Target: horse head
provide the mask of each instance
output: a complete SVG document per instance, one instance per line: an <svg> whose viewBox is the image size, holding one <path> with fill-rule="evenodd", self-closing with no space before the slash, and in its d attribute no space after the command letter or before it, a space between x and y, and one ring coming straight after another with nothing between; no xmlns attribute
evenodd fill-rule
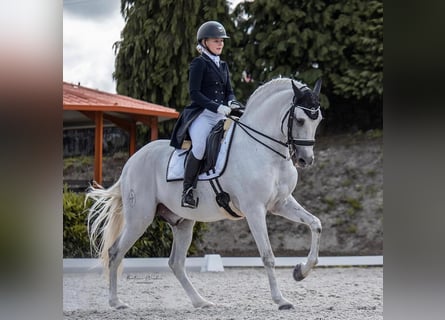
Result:
<svg viewBox="0 0 445 320"><path fill-rule="evenodd" d="M316 130L322 118L320 108L319 98L322 80L318 78L312 90L306 86L297 87L291 79L294 95L291 107L288 113L288 128L287 137L290 155L294 165L298 167L305 167L313 164L314 160L313 146L315 142L315 136Z"/></svg>
<svg viewBox="0 0 445 320"><path fill-rule="evenodd" d="M322 118L320 108L319 97L321 86L321 80L317 80L313 90L298 81L287 78L277 78L266 83L255 90L247 102L246 109L242 117L236 123L253 139L284 159L292 160L294 166L301 167L306 167L314 162L313 146L315 141L315 131ZM288 154L283 152L280 146L288 148ZM279 125L270 125L274 122L281 125L281 131ZM262 128L261 132L253 127ZM287 86L291 80L292 87Z"/></svg>

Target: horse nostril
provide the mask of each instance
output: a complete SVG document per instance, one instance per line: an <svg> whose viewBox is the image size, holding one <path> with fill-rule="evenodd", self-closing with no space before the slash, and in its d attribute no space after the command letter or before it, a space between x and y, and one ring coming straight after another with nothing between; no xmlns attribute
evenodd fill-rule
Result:
<svg viewBox="0 0 445 320"><path fill-rule="evenodd" d="M298 160L298 164L303 167L306 166L306 162L304 158L299 158Z"/></svg>

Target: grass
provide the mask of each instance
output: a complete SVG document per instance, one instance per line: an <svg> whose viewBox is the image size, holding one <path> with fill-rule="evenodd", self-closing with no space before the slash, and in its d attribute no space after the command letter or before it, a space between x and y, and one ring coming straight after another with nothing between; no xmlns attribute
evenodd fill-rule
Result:
<svg viewBox="0 0 445 320"><path fill-rule="evenodd" d="M354 234L356 233L358 229L356 225L354 224L350 224L346 229L345 231L348 233L354 233Z"/></svg>
<svg viewBox="0 0 445 320"><path fill-rule="evenodd" d="M383 130L379 129L373 129L375 130L370 130L366 132L366 136L370 138L379 138L383 137Z"/></svg>
<svg viewBox="0 0 445 320"><path fill-rule="evenodd" d="M362 208L362 206L360 200L354 198L348 197L345 200L345 202L349 204L353 209L357 210L361 210Z"/></svg>
<svg viewBox="0 0 445 320"><path fill-rule="evenodd" d="M64 158L64 170L74 167L78 167L92 165L94 161L94 158L91 156L81 156L77 157L72 157Z"/></svg>
<svg viewBox="0 0 445 320"><path fill-rule="evenodd" d="M79 156L75 157L68 157L63 159L64 163L64 170L72 168L81 167L91 165L93 165L94 161L94 157L92 156ZM128 158L128 153L124 152L118 152L110 156L105 156L103 157L103 161L115 160L119 160L126 161Z"/></svg>
<svg viewBox="0 0 445 320"><path fill-rule="evenodd" d="M327 205L327 209L330 210L334 208L336 204L336 200L333 198L329 196L324 196L326 197L322 198L322 201Z"/></svg>

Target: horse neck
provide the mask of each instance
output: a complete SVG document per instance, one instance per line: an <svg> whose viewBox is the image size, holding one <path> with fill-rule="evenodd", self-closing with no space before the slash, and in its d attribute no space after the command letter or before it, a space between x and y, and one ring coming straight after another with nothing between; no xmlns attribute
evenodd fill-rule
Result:
<svg viewBox="0 0 445 320"><path fill-rule="evenodd" d="M290 101L292 96L289 90L285 90L274 94L259 96L257 98L250 102L242 119L244 123L261 132L275 139L282 140L284 139L281 129L282 120L290 106Z"/></svg>

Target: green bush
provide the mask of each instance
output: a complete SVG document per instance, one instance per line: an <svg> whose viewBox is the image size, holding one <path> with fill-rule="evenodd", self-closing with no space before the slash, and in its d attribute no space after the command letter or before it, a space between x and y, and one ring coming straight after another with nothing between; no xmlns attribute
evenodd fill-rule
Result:
<svg viewBox="0 0 445 320"><path fill-rule="evenodd" d="M87 208L84 203L85 199L85 195L72 192L67 190L65 185L63 195L63 254L65 258L78 258L91 257L90 244L87 229L87 210L92 203L87 203Z"/></svg>
<svg viewBox="0 0 445 320"><path fill-rule="evenodd" d="M81 193L75 193L68 190L65 185L63 195L63 254L64 258L84 258L95 257L91 252L89 239L87 229L87 219L88 209L91 205L90 201L85 204L85 195ZM127 253L126 257L167 257L170 255L172 240L172 232L170 226L164 221L156 217L153 222ZM197 222L194 227L193 236L194 241L201 239L206 229L206 224ZM193 256L197 251L193 241L189 249L189 254Z"/></svg>

